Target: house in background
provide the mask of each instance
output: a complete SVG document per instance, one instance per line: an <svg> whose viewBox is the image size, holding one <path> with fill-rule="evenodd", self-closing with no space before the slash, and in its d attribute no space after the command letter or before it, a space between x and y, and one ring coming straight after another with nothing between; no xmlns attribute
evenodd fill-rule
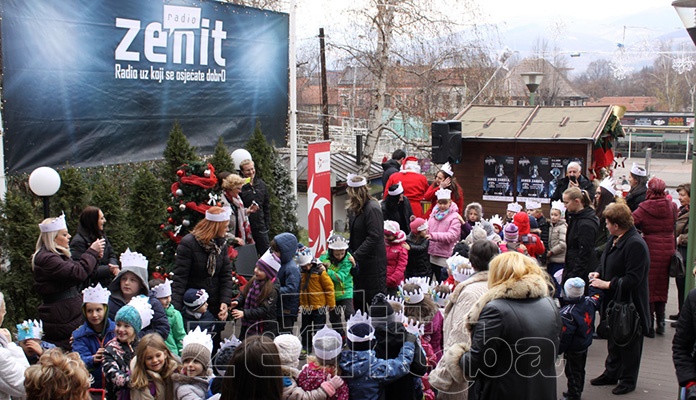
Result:
<svg viewBox="0 0 696 400"><path fill-rule="evenodd" d="M654 111L658 104L658 100L656 97L648 96L616 96L614 97L603 97L599 99L587 102L587 106L604 105L618 105L626 107L626 112L633 112Z"/></svg>
<svg viewBox="0 0 696 400"><path fill-rule="evenodd" d="M567 77L564 70L557 68L546 59L524 59L516 66L511 68L505 79L505 86L507 90L507 98L500 99L496 104L519 106L529 105L529 92L520 74L528 72L540 72L544 74L542 81L536 92L536 104L545 106L562 107L570 107L585 106L589 97L581 91L573 86Z"/></svg>

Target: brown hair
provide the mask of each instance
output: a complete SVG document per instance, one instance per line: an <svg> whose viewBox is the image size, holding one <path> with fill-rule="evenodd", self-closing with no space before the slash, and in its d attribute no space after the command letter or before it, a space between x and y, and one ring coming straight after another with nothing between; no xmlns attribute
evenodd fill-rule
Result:
<svg viewBox="0 0 696 400"><path fill-rule="evenodd" d="M618 225L620 229L626 230L631 228L634 224L633 216L629 207L625 204L613 203L607 206L603 214L604 218L611 223Z"/></svg>
<svg viewBox="0 0 696 400"><path fill-rule="evenodd" d="M447 178L449 177L451 182L449 187L446 188L452 191L451 192L452 199L455 203L459 201L460 198L459 189L460 188L455 177L454 176L450 176L445 172L443 170L439 170L436 174L437 175L441 173L444 177L443 181Z"/></svg>
<svg viewBox="0 0 696 400"><path fill-rule="evenodd" d="M165 362L159 375L164 380L168 379L179 367L179 363L166 345L161 336L157 333L151 333L144 336L138 344L135 352L134 365L131 372L131 388L136 389L142 389L148 387L149 383L149 377L145 363L146 359L145 354L148 348L151 347L164 353L166 357Z"/></svg>
<svg viewBox="0 0 696 400"><path fill-rule="evenodd" d="M274 289L274 281L267 278L265 284L262 286L260 294L259 301L265 301L270 295ZM242 289L242 294L246 297L256 278L257 277L253 276Z"/></svg>
<svg viewBox="0 0 696 400"><path fill-rule="evenodd" d="M437 305L429 295L425 295L423 300L417 304L412 304L404 303L404 316L414 319L424 324L431 321L438 311L439 310ZM420 289L420 285L413 283L408 283L403 286L403 290L409 292L414 292Z"/></svg>
<svg viewBox="0 0 696 400"><path fill-rule="evenodd" d="M229 223L226 221L216 222L204 219L197 223L190 233L203 243L208 243L212 240L220 236L219 234L222 229L221 226L227 227ZM207 210L212 214L220 214L225 211L220 207L214 206Z"/></svg>
<svg viewBox="0 0 696 400"><path fill-rule="evenodd" d="M346 209L354 215L360 215L363 211L365 204L374 198L370 196L368 186L364 185L359 187L347 187L346 192L347 190L348 197ZM356 182L360 181L364 178L359 176L353 178L353 181Z"/></svg>
<svg viewBox="0 0 696 400"><path fill-rule="evenodd" d="M573 187L565 190L562 195L566 196L567 195L570 200L580 199L582 204L584 208L591 207L591 200L589 194L586 190L582 190L577 187Z"/></svg>
<svg viewBox="0 0 696 400"><path fill-rule="evenodd" d="M268 336L249 336L237 347L232 355L223 380L221 394L223 399L232 400L243 400L258 399L281 400L283 391L283 384L280 358L275 343Z"/></svg>
<svg viewBox="0 0 696 400"><path fill-rule="evenodd" d="M611 194L608 190L601 186L597 189L600 194L600 196L595 205L595 214L598 218L602 217L603 213L607 206L615 201L615 196Z"/></svg>
<svg viewBox="0 0 696 400"><path fill-rule="evenodd" d="M24 375L24 387L28 399L39 400L53 400L57 399L68 400L84 400L89 399L90 375L77 352L73 352L66 354L59 348L53 348L44 352L36 364L25 370Z"/></svg>
<svg viewBox="0 0 696 400"><path fill-rule="evenodd" d="M686 194L690 196L691 184L689 183L683 183L678 186L676 190L678 192L682 190L686 192Z"/></svg>

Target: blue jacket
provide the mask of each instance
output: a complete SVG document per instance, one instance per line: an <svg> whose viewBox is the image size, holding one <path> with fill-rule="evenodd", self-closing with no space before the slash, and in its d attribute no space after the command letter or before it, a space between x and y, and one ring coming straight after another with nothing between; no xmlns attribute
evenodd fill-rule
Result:
<svg viewBox="0 0 696 400"><path fill-rule="evenodd" d="M559 349L559 353L572 352L581 352L587 349L591 345L594 331L594 319L596 311L599 309L601 298L601 291L590 287L590 295L572 299L565 299L566 305L560 309L560 314L563 325Z"/></svg>
<svg viewBox="0 0 696 400"><path fill-rule="evenodd" d="M414 344L410 342L405 342L397 358L386 360L377 358L374 350L360 351L345 350L340 354L339 365L349 390L351 399L377 400L383 397L384 383L395 381L408 373L414 356Z"/></svg>
<svg viewBox="0 0 696 400"><path fill-rule="evenodd" d="M101 363L95 365L93 361L93 356L100 347L104 347L107 343L115 337L115 322L107 317L103 339L100 340L97 333L86 322L73 332L73 339L72 350L78 353L91 375L95 378L91 387L100 389L103 388Z"/></svg>
<svg viewBox="0 0 696 400"><path fill-rule="evenodd" d="M273 239L277 245L280 251L281 266L277 274L276 280L280 286L280 298L277 305L277 317L279 318L284 315L297 316L299 311L299 297L301 276L300 271L294 260L298 245L298 240L292 233L282 233L277 235Z"/></svg>

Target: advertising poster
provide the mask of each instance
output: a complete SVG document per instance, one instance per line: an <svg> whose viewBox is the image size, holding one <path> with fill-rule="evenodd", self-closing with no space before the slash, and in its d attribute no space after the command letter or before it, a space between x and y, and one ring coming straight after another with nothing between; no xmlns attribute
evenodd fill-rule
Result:
<svg viewBox="0 0 696 400"><path fill-rule="evenodd" d="M551 175L550 161L550 157L521 157L518 159L517 176L517 201L522 203L532 199L543 203L550 203L549 183L555 178Z"/></svg>
<svg viewBox="0 0 696 400"><path fill-rule="evenodd" d="M327 247L326 241L333 225L332 212L331 182L330 167L330 141L320 141L308 143L308 162L307 166L308 170L307 180L308 222L308 235L309 245L314 256L318 258L325 251Z"/></svg>
<svg viewBox="0 0 696 400"><path fill-rule="evenodd" d="M484 161L483 196L483 200L491 201L512 202L514 194L514 185L513 181L515 164L513 156L485 156Z"/></svg>
<svg viewBox="0 0 696 400"><path fill-rule="evenodd" d="M549 181L548 198L552 196L558 185L559 181L565 178L567 165L572 161L580 163L583 167L584 172L584 159L580 158L558 158L550 157L550 172L551 180Z"/></svg>
<svg viewBox="0 0 696 400"><path fill-rule="evenodd" d="M284 143L288 103L288 55L289 15L210 0L172 0L154 1L132 0L4 0L0 4L2 55L3 118L6 168L10 171L29 171L39 166L89 166L160 159L173 124L178 121L191 144L203 154L211 154L220 135L230 149L243 147L258 123L269 142Z"/></svg>

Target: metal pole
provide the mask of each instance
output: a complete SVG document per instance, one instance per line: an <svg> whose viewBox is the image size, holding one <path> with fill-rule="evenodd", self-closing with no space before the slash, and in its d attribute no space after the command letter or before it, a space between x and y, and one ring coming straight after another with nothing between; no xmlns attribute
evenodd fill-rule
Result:
<svg viewBox="0 0 696 400"><path fill-rule="evenodd" d="M535 104L535 93L530 91L530 106L534 106Z"/></svg>
<svg viewBox="0 0 696 400"><path fill-rule="evenodd" d="M645 167L647 175L650 176L651 164L652 152L652 148L647 148L645 152Z"/></svg>
<svg viewBox="0 0 696 400"><path fill-rule="evenodd" d="M694 276L692 272L694 265L694 248L696 245L696 218L689 218L688 228L687 257L685 264L686 265L685 288L684 295L686 300L689 293L694 287ZM693 161L696 159L696 151L692 155L691 186L692 188L696 187L696 162ZM689 212L696 209L696 195L690 197L690 201ZM696 129L696 122L695 125L692 129Z"/></svg>
<svg viewBox="0 0 696 400"><path fill-rule="evenodd" d="M48 196L42 196L43 203L44 219L46 219L50 217L50 213L49 202L50 197Z"/></svg>
<svg viewBox="0 0 696 400"><path fill-rule="evenodd" d="M685 163L688 162L689 158L690 137L690 132L687 132L686 141L685 161Z"/></svg>
<svg viewBox="0 0 696 400"><path fill-rule="evenodd" d="M289 92L290 112L289 119L290 171L290 178L291 176L293 194L296 200L298 195L297 180L297 100L296 77L296 53L295 49L296 23L296 0L291 0L289 14Z"/></svg>
<svg viewBox="0 0 696 400"><path fill-rule="evenodd" d="M629 129L629 136L628 155L628 159L631 159L632 143L632 133L634 132L634 128L630 128L632 129Z"/></svg>

